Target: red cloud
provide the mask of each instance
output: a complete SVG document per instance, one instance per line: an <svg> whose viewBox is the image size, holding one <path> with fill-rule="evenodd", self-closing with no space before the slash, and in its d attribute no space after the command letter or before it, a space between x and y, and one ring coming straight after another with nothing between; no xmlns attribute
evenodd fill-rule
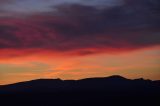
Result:
<svg viewBox="0 0 160 106"><path fill-rule="evenodd" d="M149 6L142 3L138 5L134 4L133 7L131 4L126 4L122 6L116 7L109 9L104 8L102 9L98 9L92 6L76 5L74 4L65 6L65 5L57 7L57 11L50 14L33 15L25 18L0 18L0 51L4 50L14 50L19 51L28 50L32 50L35 52L39 52L39 50L54 52L56 53L84 55L106 52L110 53L115 52L121 52L134 50L147 47L159 45L160 44L159 27L159 18L157 17L158 11L157 13L157 8L150 8L150 4ZM124 8L128 8L128 5L131 7L129 9L133 11L132 13L127 13L128 10L124 10ZM137 8L140 10L135 10L134 6L135 8L140 6L145 6L147 11L142 8ZM155 13L151 13L148 11L153 11L154 9ZM22 52L18 53L18 55Z"/></svg>

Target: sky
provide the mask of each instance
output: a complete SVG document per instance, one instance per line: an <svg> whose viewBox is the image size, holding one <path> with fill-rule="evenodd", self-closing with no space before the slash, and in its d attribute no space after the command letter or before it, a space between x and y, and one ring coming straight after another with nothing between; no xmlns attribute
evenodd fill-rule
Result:
<svg viewBox="0 0 160 106"><path fill-rule="evenodd" d="M133 79L138 78L142 78L154 80L160 80L160 4L160 0L0 0L0 85L13 83L35 79L46 78L76 79L92 77L104 77L112 75L121 75L125 77Z"/></svg>

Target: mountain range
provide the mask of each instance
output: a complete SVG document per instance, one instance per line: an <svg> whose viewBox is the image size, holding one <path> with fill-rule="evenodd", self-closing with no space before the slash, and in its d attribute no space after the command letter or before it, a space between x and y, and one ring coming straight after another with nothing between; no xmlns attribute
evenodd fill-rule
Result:
<svg viewBox="0 0 160 106"><path fill-rule="evenodd" d="M145 105L158 106L160 95L160 81L158 81L146 80L142 78L138 79L132 79L134 80L129 79L116 75L113 76L100 78L89 78L78 80L72 80L50 79L40 79L23 82L16 83L14 84L4 85L0 86L0 97L3 102L0 103L5 105L6 106L14 105L17 106L17 105L24 106L55 106L53 105L60 106L66 105L69 106L77 106L98 105L96 106L107 105L111 106L118 105L127 105L125 106L134 105Z"/></svg>

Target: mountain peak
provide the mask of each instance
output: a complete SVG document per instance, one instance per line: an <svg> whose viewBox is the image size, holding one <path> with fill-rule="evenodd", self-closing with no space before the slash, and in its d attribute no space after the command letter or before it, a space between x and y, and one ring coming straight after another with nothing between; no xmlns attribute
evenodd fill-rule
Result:
<svg viewBox="0 0 160 106"><path fill-rule="evenodd" d="M127 79L119 75L113 75L105 78L114 79Z"/></svg>

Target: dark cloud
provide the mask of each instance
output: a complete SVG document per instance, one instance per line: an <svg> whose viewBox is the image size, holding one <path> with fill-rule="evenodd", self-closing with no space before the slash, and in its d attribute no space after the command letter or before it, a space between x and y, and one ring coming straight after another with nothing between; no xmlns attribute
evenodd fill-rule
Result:
<svg viewBox="0 0 160 106"><path fill-rule="evenodd" d="M4 5L12 3L16 1L17 0L0 0L0 6L0 10L3 10L1 7L5 6Z"/></svg>
<svg viewBox="0 0 160 106"><path fill-rule="evenodd" d="M62 52L79 51L80 55L97 53L98 49L100 51L116 50L124 50L137 49L151 46L160 45L160 5L159 7L160 1L158 0L124 0L123 5L118 5L111 8L106 7L98 8L94 6L90 6L79 4L67 4L56 6L56 12L54 6L54 12L39 14L41 15L35 15L31 16L26 19L11 19L13 18L5 19L0 19L0 48L13 48L18 49L33 48L40 48L58 51Z"/></svg>

